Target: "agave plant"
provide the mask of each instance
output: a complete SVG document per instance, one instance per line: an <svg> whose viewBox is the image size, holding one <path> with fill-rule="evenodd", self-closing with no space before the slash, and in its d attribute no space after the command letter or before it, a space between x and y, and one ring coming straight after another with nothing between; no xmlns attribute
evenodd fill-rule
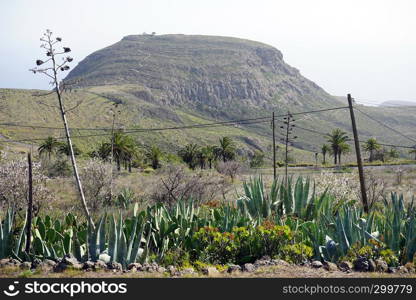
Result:
<svg viewBox="0 0 416 300"><path fill-rule="evenodd" d="M11 207L6 212L6 214L2 223L0 218L0 258L4 258L10 256L12 252L12 246L13 242L12 237L13 233L14 211Z"/></svg>
<svg viewBox="0 0 416 300"><path fill-rule="evenodd" d="M145 243L146 249L149 242L150 234L148 234L147 240L144 239L146 226L149 225L146 221L146 212L142 212L139 214L134 216L131 222L124 222L121 212L118 221L113 215L110 219L110 230L108 238L108 253L112 262L119 262L125 269L128 264L136 262L139 258L143 261L146 257L148 251L141 248L143 242ZM148 227L148 232L150 232Z"/></svg>
<svg viewBox="0 0 416 300"><path fill-rule="evenodd" d="M241 197L237 200L237 206L242 213L250 216L254 220L260 223L261 219L270 217L273 215L280 214L279 208L280 202L278 197L279 193L279 187L277 179L274 181L270 190L269 194L266 195L263 181L261 177L257 178L251 179L248 183L244 182L243 186L245 195Z"/></svg>

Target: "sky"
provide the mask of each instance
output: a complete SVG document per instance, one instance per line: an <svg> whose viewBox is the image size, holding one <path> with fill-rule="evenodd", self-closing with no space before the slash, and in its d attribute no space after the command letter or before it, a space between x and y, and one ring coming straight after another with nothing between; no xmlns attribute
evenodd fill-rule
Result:
<svg viewBox="0 0 416 300"><path fill-rule="evenodd" d="M344 96L350 92L356 100L370 104L391 100L416 101L415 73L416 69L416 17L416 1L410 0L259 0L252 1L242 0L147 0L70 0L0 0L0 88L49 88L47 78L28 72L37 58L43 57L39 39L45 30L49 29L62 38L65 46L71 47L74 59L73 66L91 53L117 42L125 35L148 33L166 34L173 33L229 36L256 40L273 46L282 51L285 62L300 70L301 74L319 85L332 95Z"/></svg>

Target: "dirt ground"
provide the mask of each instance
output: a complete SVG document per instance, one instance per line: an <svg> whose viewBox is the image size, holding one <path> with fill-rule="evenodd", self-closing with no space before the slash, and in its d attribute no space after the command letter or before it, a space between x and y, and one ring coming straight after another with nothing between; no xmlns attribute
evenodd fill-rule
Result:
<svg viewBox="0 0 416 300"><path fill-rule="evenodd" d="M110 271L92 272L88 272L80 270L68 270L62 273L46 272L37 270L35 271L23 271L18 268L4 268L0 269L0 278L87 278L211 278L215 277L222 278L416 278L416 273L397 273L359 272L328 271L322 268L316 269L305 266L285 266L278 265L274 266L259 267L255 272L241 272L230 274L225 272L209 276L198 273L172 277L167 273L131 272L114 272Z"/></svg>

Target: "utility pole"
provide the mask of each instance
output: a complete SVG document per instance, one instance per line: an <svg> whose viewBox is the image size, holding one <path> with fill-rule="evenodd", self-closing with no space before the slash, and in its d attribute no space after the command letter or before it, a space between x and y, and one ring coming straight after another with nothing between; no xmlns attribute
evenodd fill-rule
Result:
<svg viewBox="0 0 416 300"><path fill-rule="evenodd" d="M113 166L114 148L114 133L115 121L116 113L113 109L112 111L112 119L111 138L111 151L110 162L111 172L110 177L111 175L110 181L111 179L110 186L110 202L112 202L113 194ZM116 109L118 104L115 104L115 109Z"/></svg>
<svg viewBox="0 0 416 300"><path fill-rule="evenodd" d="M32 214L33 208L33 182L32 167L32 163L31 154L29 151L28 156L28 205L27 210L26 231L26 239L25 252L28 253L30 252L31 233Z"/></svg>
<svg viewBox="0 0 416 300"><path fill-rule="evenodd" d="M288 185L288 156L289 150L288 146L290 145L291 141L290 135L292 134L292 130L295 125L290 123L295 121L292 114L288 111L287 116L283 118L284 122L283 123L287 126L282 126L279 128L285 129L285 137L283 138L282 139L285 144L285 180L286 188ZM297 136L294 136L293 139L297 139Z"/></svg>
<svg viewBox="0 0 416 300"><path fill-rule="evenodd" d="M273 174L274 182L276 179L276 152L275 135L275 114L273 110L272 117L272 124L273 140L272 145L273 143Z"/></svg>
<svg viewBox="0 0 416 300"><path fill-rule="evenodd" d="M361 193L364 210L367 214L369 211L365 182L363 166L362 161L359 141L358 134L356 126L355 118L352 101L352 98L350 94L347 95L351 119L354 138L354 142L355 146L357 163L359 174Z"/></svg>

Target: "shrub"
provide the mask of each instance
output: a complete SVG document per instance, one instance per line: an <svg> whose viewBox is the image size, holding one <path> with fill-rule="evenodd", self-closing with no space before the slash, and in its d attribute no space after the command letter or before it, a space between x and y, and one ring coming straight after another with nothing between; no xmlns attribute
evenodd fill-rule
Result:
<svg viewBox="0 0 416 300"><path fill-rule="evenodd" d="M110 193L111 187L111 170L112 166L109 164L97 159L93 159L88 161L86 165L81 169L80 174L81 179L85 195L87 200L87 204L91 211L97 211L104 206L109 204Z"/></svg>
<svg viewBox="0 0 416 300"><path fill-rule="evenodd" d="M361 247L359 243L353 245L348 251L346 256L340 259L345 260L352 262L358 258L364 257L368 259L374 259L372 260L380 259L384 260L389 266L397 266L399 263L399 259L391 249L385 248L384 244L377 242L373 240L369 240L371 245L368 245Z"/></svg>
<svg viewBox="0 0 416 300"><path fill-rule="evenodd" d="M69 160L60 158L47 165L45 170L49 178L50 177L67 177L71 176L72 172L72 168L68 162L68 161ZM47 163L46 160L45 163Z"/></svg>
<svg viewBox="0 0 416 300"><path fill-rule="evenodd" d="M310 247L302 243L298 243L296 244L290 245L286 245L282 248L280 256L283 260L296 264L299 264L309 260L313 255L313 249Z"/></svg>
<svg viewBox="0 0 416 300"><path fill-rule="evenodd" d="M221 264L234 263L241 264L254 261L264 256L279 257L283 248L292 240L293 234L288 226L273 225L269 227L259 226L253 229L249 229L245 227L235 227L229 232L220 232L218 228L208 227L201 228L194 236L194 242L196 253L196 258L206 263L217 264ZM312 250L306 246L298 250L305 252L305 256L311 257ZM296 248L286 250L293 250L289 253L293 256L293 260L300 259L292 253Z"/></svg>
<svg viewBox="0 0 416 300"><path fill-rule="evenodd" d="M198 255L199 260L206 263L217 264L225 264L234 262L237 254L237 246L234 240L234 234L227 232L219 232L218 228L208 227L204 227L194 234L194 240L197 246L196 248Z"/></svg>
<svg viewBox="0 0 416 300"><path fill-rule="evenodd" d="M186 268L191 267L190 258L190 257L189 253L184 250L179 248L174 248L176 249L171 249L166 252L163 256L163 258L158 262L161 264L167 266L172 265L176 267L182 268Z"/></svg>
<svg viewBox="0 0 416 300"><path fill-rule="evenodd" d="M153 192L151 192L151 199L157 202L171 205L182 199L187 199L192 198L195 202L202 203L223 197L230 187L230 185L222 176L210 176L210 174L206 172L200 172L198 173L190 172L182 166L170 165L162 170L160 180L154 188Z"/></svg>
<svg viewBox="0 0 416 300"><path fill-rule="evenodd" d="M219 162L216 167L216 168L219 173L230 177L231 181L233 182L236 176L242 171L242 164L236 161L227 161L225 162Z"/></svg>
<svg viewBox="0 0 416 300"><path fill-rule="evenodd" d="M26 208L28 191L28 163L24 160L14 160L1 165L0 166L0 205L4 207L9 206L13 206L17 209ZM48 178L41 173L41 165L38 163L33 163L32 167L33 181L33 191L34 211L36 215L43 206L52 199L51 193L50 192L46 185Z"/></svg>

